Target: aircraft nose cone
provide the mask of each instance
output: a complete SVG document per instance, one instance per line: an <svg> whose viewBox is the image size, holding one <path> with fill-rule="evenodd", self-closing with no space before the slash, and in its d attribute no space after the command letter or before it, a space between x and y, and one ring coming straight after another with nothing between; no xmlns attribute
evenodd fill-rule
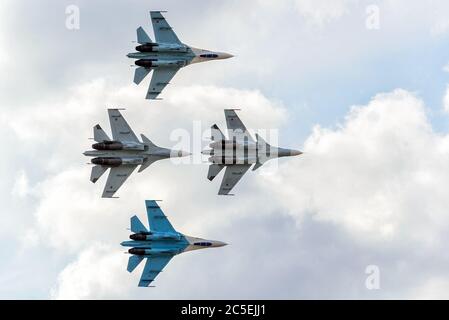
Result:
<svg viewBox="0 0 449 320"><path fill-rule="evenodd" d="M214 241L212 245L214 247L219 247L226 246L227 244L227 243L219 241Z"/></svg>
<svg viewBox="0 0 449 320"><path fill-rule="evenodd" d="M219 56L220 59L226 59L234 57L232 54L226 53L220 53Z"/></svg>
<svg viewBox="0 0 449 320"><path fill-rule="evenodd" d="M297 156L302 154L302 152L297 150L290 150L290 155L293 156Z"/></svg>
<svg viewBox="0 0 449 320"><path fill-rule="evenodd" d="M172 151L171 153L171 157L183 157L190 156L191 154L191 153L184 151L180 150L178 151Z"/></svg>

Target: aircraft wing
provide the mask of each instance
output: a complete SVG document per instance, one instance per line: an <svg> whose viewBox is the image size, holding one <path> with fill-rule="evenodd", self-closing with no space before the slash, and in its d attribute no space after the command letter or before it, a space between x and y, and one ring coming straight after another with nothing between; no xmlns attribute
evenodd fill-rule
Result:
<svg viewBox="0 0 449 320"><path fill-rule="evenodd" d="M238 164L234 165L230 165L226 167L226 169L218 194L221 195L228 195L229 193L238 182L241 178L251 166L251 164Z"/></svg>
<svg viewBox="0 0 449 320"><path fill-rule="evenodd" d="M235 136L236 141L241 142L246 141L255 143L249 132L234 110L232 109L226 109L225 112L225 116L228 129L229 139L231 139L232 140Z"/></svg>
<svg viewBox="0 0 449 320"><path fill-rule="evenodd" d="M182 44L175 33L167 22L163 16L160 11L151 11L150 14L152 22L154 34L155 36L156 42L161 43Z"/></svg>
<svg viewBox="0 0 449 320"><path fill-rule="evenodd" d="M140 143L137 137L123 117L118 109L108 109L108 112L110 123L113 139L117 141L126 141Z"/></svg>
<svg viewBox="0 0 449 320"><path fill-rule="evenodd" d="M152 77L148 91L145 99L156 99L157 97L174 76L180 68L178 67L158 67L160 68L155 68L153 72Z"/></svg>
<svg viewBox="0 0 449 320"><path fill-rule="evenodd" d="M172 259L173 255L162 255L160 256L156 256L147 258L138 286L141 287L148 287L150 284L157 276L169 262Z"/></svg>
<svg viewBox="0 0 449 320"><path fill-rule="evenodd" d="M150 230L156 232L176 232L176 231L171 224L155 200L146 200L147 213Z"/></svg>
<svg viewBox="0 0 449 320"><path fill-rule="evenodd" d="M103 193L102 198L112 198L115 193L132 173L136 169L137 165L124 165L120 166L111 168Z"/></svg>

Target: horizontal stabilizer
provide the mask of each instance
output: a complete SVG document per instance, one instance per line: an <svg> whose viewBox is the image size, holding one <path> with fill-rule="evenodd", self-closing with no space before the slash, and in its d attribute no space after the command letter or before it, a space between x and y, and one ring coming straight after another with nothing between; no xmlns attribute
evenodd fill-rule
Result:
<svg viewBox="0 0 449 320"><path fill-rule="evenodd" d="M108 136L101 127L102 126L98 125L99 124L95 125L93 129L94 135L94 139L97 143L98 142L110 141L110 138Z"/></svg>
<svg viewBox="0 0 449 320"><path fill-rule="evenodd" d="M138 85L139 84L143 81L146 76L150 73L151 69L148 69L143 67L139 67L135 69L134 79L134 83Z"/></svg>
<svg viewBox="0 0 449 320"><path fill-rule="evenodd" d="M134 215L130 220L131 230L134 233L148 232L147 228L144 226L138 217Z"/></svg>
<svg viewBox="0 0 449 320"><path fill-rule="evenodd" d="M136 32L137 32L137 42L140 44L152 43L152 41L150 37L148 35L144 30L142 27L139 27Z"/></svg>
<svg viewBox="0 0 449 320"><path fill-rule="evenodd" d="M92 169L91 174L90 181L94 183L101 177L108 168L103 166L95 165Z"/></svg>
<svg viewBox="0 0 449 320"><path fill-rule="evenodd" d="M133 256L130 256L128 261L127 270L129 272L133 272L133 271L141 262L144 258L143 256L131 255Z"/></svg>
<svg viewBox="0 0 449 320"><path fill-rule="evenodd" d="M223 165L211 164L209 167L208 173L208 177L207 178L211 181L217 176L224 167Z"/></svg>
<svg viewBox="0 0 449 320"><path fill-rule="evenodd" d="M214 141L221 141L226 140L225 136L216 124L214 124L211 128L211 140Z"/></svg>

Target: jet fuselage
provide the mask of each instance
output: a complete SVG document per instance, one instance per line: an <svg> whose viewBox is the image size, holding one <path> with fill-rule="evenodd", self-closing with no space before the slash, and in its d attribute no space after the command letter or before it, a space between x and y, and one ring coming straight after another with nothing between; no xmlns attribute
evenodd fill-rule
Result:
<svg viewBox="0 0 449 320"><path fill-rule="evenodd" d="M269 160L280 157L300 155L302 153L296 150L274 147L267 144L252 143L250 142L240 143L233 140L223 140L214 142L209 145L212 149L203 151L202 153L211 156L209 159L210 162L216 164L230 165L235 164L246 164L263 163Z"/></svg>
<svg viewBox="0 0 449 320"><path fill-rule="evenodd" d="M148 287L174 256L183 252L199 249L214 247L220 247L227 244L223 242L196 238L184 235L175 230L164 213L155 200L145 200L149 228L144 225L136 215L130 218L130 229L132 233L129 237L132 240L123 241L121 245L129 248L127 252L131 255L128 260L127 270L132 273L143 260L146 260L139 283L139 287Z"/></svg>
<svg viewBox="0 0 449 320"><path fill-rule="evenodd" d="M127 58L136 59L135 64L138 66L150 69L161 67L183 67L190 64L214 60L218 60L230 58L232 55L226 53L194 48L184 45L186 51L176 50L169 51L169 50L160 51L140 52L128 53ZM147 46L158 45L154 48L168 47L168 44L148 43L150 44L144 44L136 47L136 50L141 50Z"/></svg>
<svg viewBox="0 0 449 320"><path fill-rule="evenodd" d="M135 233L130 235L130 240L122 242L121 245L125 247L130 247L128 253L141 256L148 256L165 254L176 255L183 252L212 247L220 247L226 245L224 242L212 240L208 240L186 236L177 232L175 233L145 232Z"/></svg>
<svg viewBox="0 0 449 320"><path fill-rule="evenodd" d="M133 82L138 85L152 72L150 83L145 99L154 100L160 100L159 96L180 69L190 64L207 61L231 58L231 54L200 49L195 48L182 43L172 28L168 23L160 11L151 11L150 14L154 33L155 41L152 40L142 27L138 27L136 31L138 45L135 48L136 52L128 53L127 58L135 59L134 63L138 67L135 69Z"/></svg>
<svg viewBox="0 0 449 320"><path fill-rule="evenodd" d="M174 157L182 157L189 154L183 151L174 150L163 148L159 148L156 150L149 150L147 146L145 146L146 148L141 151L136 149L110 150L93 150L84 152L84 156L94 157L90 160L94 164L106 166L133 165L137 165L142 164L145 159L150 157L158 160L163 159Z"/></svg>

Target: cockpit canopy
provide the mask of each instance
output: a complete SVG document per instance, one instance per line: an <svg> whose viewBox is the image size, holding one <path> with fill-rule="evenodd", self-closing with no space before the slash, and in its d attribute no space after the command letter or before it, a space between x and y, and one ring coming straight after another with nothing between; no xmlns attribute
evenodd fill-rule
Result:
<svg viewBox="0 0 449 320"><path fill-rule="evenodd" d="M194 243L195 246L199 246L208 247L212 245L212 243L208 242L198 242Z"/></svg>
<svg viewBox="0 0 449 320"><path fill-rule="evenodd" d="M216 54L209 53L207 54L201 54L200 57L203 58L218 58L218 55Z"/></svg>

